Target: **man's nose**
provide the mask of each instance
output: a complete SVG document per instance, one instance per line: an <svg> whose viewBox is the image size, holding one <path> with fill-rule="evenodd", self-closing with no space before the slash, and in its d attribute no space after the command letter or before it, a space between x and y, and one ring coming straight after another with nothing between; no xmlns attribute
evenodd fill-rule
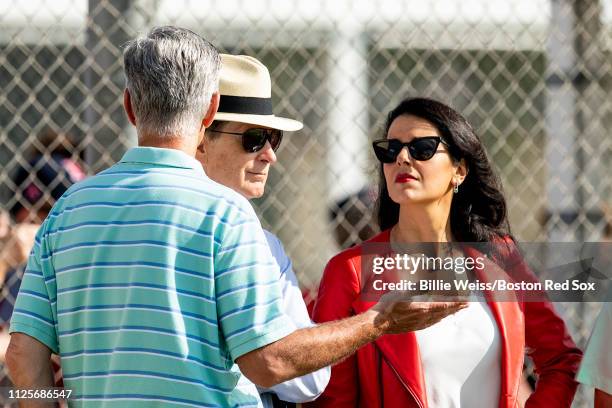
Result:
<svg viewBox="0 0 612 408"><path fill-rule="evenodd" d="M266 143L259 153L258 158L263 161L273 164L277 161L277 157L269 141L266 141Z"/></svg>

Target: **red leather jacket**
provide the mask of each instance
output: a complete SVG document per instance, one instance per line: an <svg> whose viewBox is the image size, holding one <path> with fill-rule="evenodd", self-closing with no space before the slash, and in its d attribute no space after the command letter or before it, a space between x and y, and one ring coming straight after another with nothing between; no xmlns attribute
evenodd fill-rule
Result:
<svg viewBox="0 0 612 408"><path fill-rule="evenodd" d="M574 379L582 354L568 334L563 321L556 313L549 302L489 301L488 304L495 318L502 342L501 381L499 408L517 408L517 394L522 371L526 345L535 365L539 378L536 389L527 402L527 407L570 407L577 385ZM398 335L386 335L358 350L355 354L332 368L331 380L323 395L307 406L316 407L427 407L427 399L418 346L414 332ZM340 319L363 312L376 303L360 300L359 295L362 287L361 276L361 245L342 252L330 260L323 275L312 317L316 323ZM371 238L368 242L389 242L389 230ZM520 254L516 251L507 256L518 258ZM517 259L510 259L516 265Z"/></svg>

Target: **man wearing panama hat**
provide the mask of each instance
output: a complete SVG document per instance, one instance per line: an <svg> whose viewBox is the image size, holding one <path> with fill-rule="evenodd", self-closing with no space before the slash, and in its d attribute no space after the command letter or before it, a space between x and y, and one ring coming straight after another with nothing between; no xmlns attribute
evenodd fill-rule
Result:
<svg viewBox="0 0 612 408"><path fill-rule="evenodd" d="M220 75L220 106L212 125L207 131L203 142L200 146L197 157L202 163L206 173L212 179L233 189L248 199L258 198L263 195L269 169L277 160L275 152L282 140L283 131L296 131L304 127L300 121L275 116L272 111L271 100L271 82L267 68L255 58L222 54L222 69ZM283 310L297 328L312 326L291 262L278 238L269 231L263 230L273 255L279 266ZM326 367L314 372L277 385L268 389L259 388L264 407L290 406L294 403L311 401L323 392L330 378L330 368ZM244 376L238 386L249 387L253 386Z"/></svg>
<svg viewBox="0 0 612 408"><path fill-rule="evenodd" d="M284 131L296 131L304 127L300 121L275 116L272 111L271 92L271 81L267 68L256 59L248 56L222 55L222 68L220 76L220 105L211 127L206 130L205 137L199 147L198 158L202 163L208 176L214 180L237 191L250 200L263 195L269 169L276 161L275 152L281 143Z"/></svg>

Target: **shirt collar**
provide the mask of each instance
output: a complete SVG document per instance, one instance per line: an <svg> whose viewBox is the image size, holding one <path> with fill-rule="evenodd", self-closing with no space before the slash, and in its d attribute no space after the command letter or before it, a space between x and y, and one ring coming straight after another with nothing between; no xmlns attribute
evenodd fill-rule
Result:
<svg viewBox="0 0 612 408"><path fill-rule="evenodd" d="M132 147L123 156L120 162L125 163L145 163L180 168L191 169L204 175L204 171L200 162L199 162L194 158L179 150L174 149L151 147Z"/></svg>

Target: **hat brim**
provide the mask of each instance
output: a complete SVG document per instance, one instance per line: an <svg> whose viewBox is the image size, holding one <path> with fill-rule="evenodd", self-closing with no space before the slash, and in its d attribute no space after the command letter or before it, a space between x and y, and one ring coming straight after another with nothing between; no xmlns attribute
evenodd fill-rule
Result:
<svg viewBox="0 0 612 408"><path fill-rule="evenodd" d="M303 129L303 124L298 121L286 118L278 117L274 115L255 115L232 113L217 112L215 116L214 120L236 122L256 125L263 126L284 131L297 131Z"/></svg>

